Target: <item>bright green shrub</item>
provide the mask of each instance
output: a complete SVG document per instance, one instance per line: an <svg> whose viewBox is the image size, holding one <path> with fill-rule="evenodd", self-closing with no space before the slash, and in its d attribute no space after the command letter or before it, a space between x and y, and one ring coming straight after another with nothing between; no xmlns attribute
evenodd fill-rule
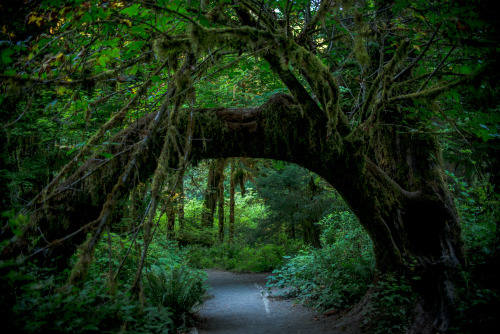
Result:
<svg viewBox="0 0 500 334"><path fill-rule="evenodd" d="M327 216L320 223L324 229L321 238L324 247L320 249L309 249L301 252L296 256L290 257L287 264L280 269L274 271L274 275L268 282L268 286L281 288L286 287L290 288L289 294L297 297L307 303L319 309L340 308L346 308L357 302L365 292L373 277L374 257L370 240L351 212L339 212Z"/></svg>
<svg viewBox="0 0 500 334"><path fill-rule="evenodd" d="M281 245L275 244L262 244L248 245L240 241L238 241L233 244L227 243L221 244L217 244L211 247L207 247L198 245L190 245L183 248L183 253L191 265L197 268L213 268L245 272L260 272L271 271L283 265L285 254L294 254L302 247L302 243L291 241Z"/></svg>
<svg viewBox="0 0 500 334"><path fill-rule="evenodd" d="M64 273L55 274L53 270L37 267L31 264L24 267L15 269L17 274L11 273L9 281L2 277L2 288L9 283L11 296L2 293L1 301L4 306L11 305L11 309L3 313L10 316L10 321L6 325L7 332L46 333L96 333L105 332L112 333L120 331L124 333L173 333L173 325L172 314L165 306L142 306L140 302L131 298L130 294L121 294L114 296L108 294L106 277L100 275L88 277L81 287L72 287L68 290L59 288L64 284L65 277ZM5 304L7 298L9 303Z"/></svg>
<svg viewBox="0 0 500 334"><path fill-rule="evenodd" d="M6 306L8 310L3 313L14 320L8 323L12 332L43 333L63 332L80 333L94 332L151 333L172 333L194 306L200 303L205 293L202 282L205 278L204 274L189 268L184 264L175 242L160 238L150 244L146 263L144 285L146 296L146 302L143 306L140 301L131 297L129 291L143 250L128 239L112 233L104 236L95 251L94 261L85 280L80 285L67 289L61 288L66 282L68 270L61 272L28 264L21 267L16 267L10 263L0 262L0 304ZM117 288L109 292L109 278L110 260L113 274L123 260L124 265L118 277ZM158 268L169 268L162 271ZM138 243L143 244L139 238ZM155 287L153 282L158 283Z"/></svg>

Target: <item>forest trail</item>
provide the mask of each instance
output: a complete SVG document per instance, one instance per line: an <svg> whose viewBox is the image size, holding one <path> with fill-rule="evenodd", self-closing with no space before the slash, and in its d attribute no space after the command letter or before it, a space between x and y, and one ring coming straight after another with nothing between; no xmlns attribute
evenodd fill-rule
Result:
<svg viewBox="0 0 500 334"><path fill-rule="evenodd" d="M210 287L209 292L213 297L205 302L198 314L200 319L199 325L190 333L207 334L261 334L265 333L276 334L343 333L347 333L344 330L334 328L335 316L329 317L314 312L296 304L291 300L280 300L268 297L266 286L266 279L270 273L248 274L240 274L214 270L207 270L208 278L207 283Z"/></svg>

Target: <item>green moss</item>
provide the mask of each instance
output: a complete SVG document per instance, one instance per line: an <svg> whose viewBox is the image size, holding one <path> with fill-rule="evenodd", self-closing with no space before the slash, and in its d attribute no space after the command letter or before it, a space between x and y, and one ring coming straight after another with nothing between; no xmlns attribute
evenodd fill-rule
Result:
<svg viewBox="0 0 500 334"><path fill-rule="evenodd" d="M370 58L367 51L365 43L365 40L359 32L355 37L354 40L354 54L359 63L362 67L366 69L370 64Z"/></svg>

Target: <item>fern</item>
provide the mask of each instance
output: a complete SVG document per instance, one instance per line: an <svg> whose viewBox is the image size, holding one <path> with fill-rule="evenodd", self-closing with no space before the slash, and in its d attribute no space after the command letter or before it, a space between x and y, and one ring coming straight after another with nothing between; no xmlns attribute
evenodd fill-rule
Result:
<svg viewBox="0 0 500 334"><path fill-rule="evenodd" d="M206 274L200 271L192 269L183 264L177 264L169 266L166 270L156 266L152 266L146 274L145 287L145 292L151 303L158 306L168 307L178 319L192 312L195 307L201 304L206 293L206 289L202 282L206 279Z"/></svg>

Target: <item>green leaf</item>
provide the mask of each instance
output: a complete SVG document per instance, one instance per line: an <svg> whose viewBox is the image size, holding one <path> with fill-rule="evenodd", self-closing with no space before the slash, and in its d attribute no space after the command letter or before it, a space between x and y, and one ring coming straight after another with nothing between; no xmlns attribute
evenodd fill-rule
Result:
<svg viewBox="0 0 500 334"><path fill-rule="evenodd" d="M95 325L93 324L89 324L85 326L84 325L83 329L88 330L94 330L96 331L100 329Z"/></svg>
<svg viewBox="0 0 500 334"><path fill-rule="evenodd" d="M13 62L10 56L14 53L14 50L12 49L5 49L1 54L1 60L4 65L9 64Z"/></svg>
<svg viewBox="0 0 500 334"><path fill-rule="evenodd" d="M143 41L134 41L136 42L132 42L128 44L127 43L128 51L134 51L139 50L147 43Z"/></svg>
<svg viewBox="0 0 500 334"><path fill-rule="evenodd" d="M121 13L129 16L133 16L137 15L139 10L140 4L134 4L130 6L122 10L121 9Z"/></svg>
<svg viewBox="0 0 500 334"><path fill-rule="evenodd" d="M98 58L98 62L101 67L105 67L106 66L106 62L107 58L108 57L102 56Z"/></svg>
<svg viewBox="0 0 500 334"><path fill-rule="evenodd" d="M100 152L102 153L98 153L107 159L110 159L114 157L114 155L110 153Z"/></svg>

